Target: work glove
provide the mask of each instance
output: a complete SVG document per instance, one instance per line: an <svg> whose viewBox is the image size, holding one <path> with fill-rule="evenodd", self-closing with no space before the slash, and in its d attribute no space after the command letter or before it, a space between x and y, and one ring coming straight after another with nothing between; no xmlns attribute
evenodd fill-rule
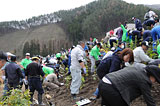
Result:
<svg viewBox="0 0 160 106"><path fill-rule="evenodd" d="M23 83L26 85L28 85L28 81L24 78L23 80L22 78Z"/></svg>
<svg viewBox="0 0 160 106"><path fill-rule="evenodd" d="M47 77L45 77L44 81L48 81Z"/></svg>
<svg viewBox="0 0 160 106"><path fill-rule="evenodd" d="M5 80L6 78L6 76L2 76L2 79Z"/></svg>
<svg viewBox="0 0 160 106"><path fill-rule="evenodd" d="M86 68L84 66L83 71L83 73L86 74L87 72L86 73Z"/></svg>

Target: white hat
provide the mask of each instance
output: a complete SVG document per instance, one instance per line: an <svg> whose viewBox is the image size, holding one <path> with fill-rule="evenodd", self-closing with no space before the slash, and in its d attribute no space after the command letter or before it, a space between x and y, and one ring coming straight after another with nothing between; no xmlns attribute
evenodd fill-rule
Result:
<svg viewBox="0 0 160 106"><path fill-rule="evenodd" d="M30 56L30 53L26 53L26 56Z"/></svg>
<svg viewBox="0 0 160 106"><path fill-rule="evenodd" d="M5 53L8 55L6 56L15 56L11 53L9 52Z"/></svg>

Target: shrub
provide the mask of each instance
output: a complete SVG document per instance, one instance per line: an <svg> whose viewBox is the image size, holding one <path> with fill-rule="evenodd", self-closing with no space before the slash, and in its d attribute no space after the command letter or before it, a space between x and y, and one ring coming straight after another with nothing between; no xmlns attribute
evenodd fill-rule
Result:
<svg viewBox="0 0 160 106"><path fill-rule="evenodd" d="M30 106L31 103L30 98L29 90L26 90L24 93L22 90L18 89L14 89L9 92L10 95L5 96L1 97L0 102L0 106Z"/></svg>

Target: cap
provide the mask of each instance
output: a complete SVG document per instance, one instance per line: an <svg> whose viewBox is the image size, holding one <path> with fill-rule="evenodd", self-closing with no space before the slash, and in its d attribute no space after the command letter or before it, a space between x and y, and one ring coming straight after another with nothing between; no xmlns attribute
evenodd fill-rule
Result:
<svg viewBox="0 0 160 106"><path fill-rule="evenodd" d="M7 60L7 54L2 51L0 51L0 59L8 61Z"/></svg>
<svg viewBox="0 0 160 106"><path fill-rule="evenodd" d="M30 53L26 53L26 56L30 56Z"/></svg>
<svg viewBox="0 0 160 106"><path fill-rule="evenodd" d="M112 30L109 32L112 36L114 33L114 31Z"/></svg>
<svg viewBox="0 0 160 106"><path fill-rule="evenodd" d="M9 52L5 53L8 55L6 56L15 56L11 53Z"/></svg>
<svg viewBox="0 0 160 106"><path fill-rule="evenodd" d="M136 17L132 17L132 20L136 19L134 18Z"/></svg>
<svg viewBox="0 0 160 106"><path fill-rule="evenodd" d="M141 47L143 45L149 47L149 43L147 41L143 41L141 44Z"/></svg>
<svg viewBox="0 0 160 106"><path fill-rule="evenodd" d="M148 75L150 75L154 77L159 84L160 82L160 68L158 66L154 65L148 65L145 67L145 71L146 70Z"/></svg>
<svg viewBox="0 0 160 106"><path fill-rule="evenodd" d="M32 57L32 60L39 60L39 58L35 56L36 57Z"/></svg>
<svg viewBox="0 0 160 106"><path fill-rule="evenodd" d="M61 53L57 53L56 56L58 58L62 57L61 56Z"/></svg>

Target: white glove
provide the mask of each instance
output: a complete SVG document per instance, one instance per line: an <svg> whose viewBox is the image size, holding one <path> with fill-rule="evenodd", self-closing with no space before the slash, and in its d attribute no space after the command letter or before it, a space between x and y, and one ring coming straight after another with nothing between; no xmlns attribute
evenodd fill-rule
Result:
<svg viewBox="0 0 160 106"><path fill-rule="evenodd" d="M6 78L6 76L2 76L2 79L5 80Z"/></svg>
<svg viewBox="0 0 160 106"><path fill-rule="evenodd" d="M83 70L84 74L88 73L86 72L86 68L84 66Z"/></svg>
<svg viewBox="0 0 160 106"><path fill-rule="evenodd" d="M22 80L26 86L27 84L28 86L28 81L26 79L22 79Z"/></svg>
<svg viewBox="0 0 160 106"><path fill-rule="evenodd" d="M60 86L64 86L64 83L60 83Z"/></svg>
<svg viewBox="0 0 160 106"><path fill-rule="evenodd" d="M48 81L47 77L45 77L44 81Z"/></svg>

